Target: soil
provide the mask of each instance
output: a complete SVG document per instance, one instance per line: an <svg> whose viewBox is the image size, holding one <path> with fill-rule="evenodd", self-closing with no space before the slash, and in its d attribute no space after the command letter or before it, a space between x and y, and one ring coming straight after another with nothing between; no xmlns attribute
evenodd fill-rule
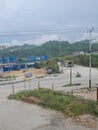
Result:
<svg viewBox="0 0 98 130"><path fill-rule="evenodd" d="M3 73L3 77L11 76L12 74L17 77L22 76L24 76L24 74L29 72L36 76L40 74L45 74L45 72L46 74L45 69L41 68L42 69L29 68L31 69L20 70L16 71L18 70L14 71L11 71Z"/></svg>

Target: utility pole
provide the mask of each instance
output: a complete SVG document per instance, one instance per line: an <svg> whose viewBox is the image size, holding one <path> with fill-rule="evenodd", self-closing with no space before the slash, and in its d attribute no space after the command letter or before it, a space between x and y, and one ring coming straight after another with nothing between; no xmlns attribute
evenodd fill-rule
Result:
<svg viewBox="0 0 98 130"><path fill-rule="evenodd" d="M72 61L68 61L70 62L68 63L70 68L70 85L72 85Z"/></svg>
<svg viewBox="0 0 98 130"><path fill-rule="evenodd" d="M62 72L63 71L62 67L62 63L61 50L61 41L60 43L61 39L59 37L59 54L60 60L59 58L60 62L60 71Z"/></svg>
<svg viewBox="0 0 98 130"><path fill-rule="evenodd" d="M91 57L92 51L91 53L92 50L91 49L92 37L92 33L94 29L95 28L92 28L87 31L88 32L90 36L89 45L89 88L91 88L91 59L92 61Z"/></svg>
<svg viewBox="0 0 98 130"><path fill-rule="evenodd" d="M59 51L60 61L62 61L61 54L61 45L60 41L61 41L59 37L59 49L60 53Z"/></svg>

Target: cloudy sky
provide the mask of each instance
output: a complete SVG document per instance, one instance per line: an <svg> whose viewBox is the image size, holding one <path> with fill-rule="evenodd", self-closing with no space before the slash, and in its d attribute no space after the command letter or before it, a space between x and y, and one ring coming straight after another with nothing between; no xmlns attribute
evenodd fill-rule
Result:
<svg viewBox="0 0 98 130"><path fill-rule="evenodd" d="M72 38L77 39L76 35L75 38L73 35L74 31L79 31L80 28L84 31L81 37L79 33L78 34L81 40L84 36L85 38L85 30L90 29L88 28L94 27L96 32L95 32L97 35L98 21L98 0L0 0L0 30L1 42L7 42L3 39L8 39L16 41L19 40L22 35L19 37L15 39L15 36L21 34L18 32L26 33L25 36L27 37L27 32L29 32L29 37L30 37L30 32L35 31L34 36L35 34L37 38L36 40L37 42L39 37L37 37L37 36L39 32L42 33L41 39L39 39L39 41L53 38L56 39L57 39L57 31L63 31L67 29L71 29L69 30L73 32L69 34L68 32L66 33L70 36L66 36L66 39L68 39ZM47 30L48 33L50 30L54 31L50 34L48 36L44 30ZM8 36L4 36L8 31L11 34ZM31 38L27 38L28 42L29 41L33 39ZM12 32L16 33L15 34L14 36L12 36ZM59 33L60 37L62 34L60 33ZM62 38L65 36L63 34ZM27 39L25 38L22 39L26 40Z"/></svg>

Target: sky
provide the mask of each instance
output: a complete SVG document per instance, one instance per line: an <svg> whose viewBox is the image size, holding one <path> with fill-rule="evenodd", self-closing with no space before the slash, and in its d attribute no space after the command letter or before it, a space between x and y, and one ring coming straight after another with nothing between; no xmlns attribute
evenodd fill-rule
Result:
<svg viewBox="0 0 98 130"><path fill-rule="evenodd" d="M82 39L88 36L86 32L89 28L93 27L95 28L94 35L96 37L97 37L98 23L98 0L18 0L0 0L0 43L20 44L26 42L36 42L34 43L39 44L42 42L49 40L58 39L59 36L61 38L59 39L71 40L75 41L76 40ZM35 39L34 41L34 37L36 37ZM83 33L78 33L81 32Z"/></svg>

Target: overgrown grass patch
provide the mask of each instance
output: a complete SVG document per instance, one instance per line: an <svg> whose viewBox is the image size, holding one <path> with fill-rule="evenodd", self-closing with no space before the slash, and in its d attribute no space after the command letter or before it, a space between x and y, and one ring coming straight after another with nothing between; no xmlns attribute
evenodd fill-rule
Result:
<svg viewBox="0 0 98 130"><path fill-rule="evenodd" d="M91 101L77 98L78 97L63 94L59 92L53 91L49 89L41 89L43 88L38 89L29 91L22 91L17 93L13 95L11 94L8 98L10 99L23 100L29 97L35 97L40 101L36 103L37 102L33 102L31 103L35 103L42 106L46 108L50 108L61 112L65 114L65 115L74 116L79 116L81 114L92 114L96 116L98 116L98 102ZM27 101L28 103L28 100Z"/></svg>

